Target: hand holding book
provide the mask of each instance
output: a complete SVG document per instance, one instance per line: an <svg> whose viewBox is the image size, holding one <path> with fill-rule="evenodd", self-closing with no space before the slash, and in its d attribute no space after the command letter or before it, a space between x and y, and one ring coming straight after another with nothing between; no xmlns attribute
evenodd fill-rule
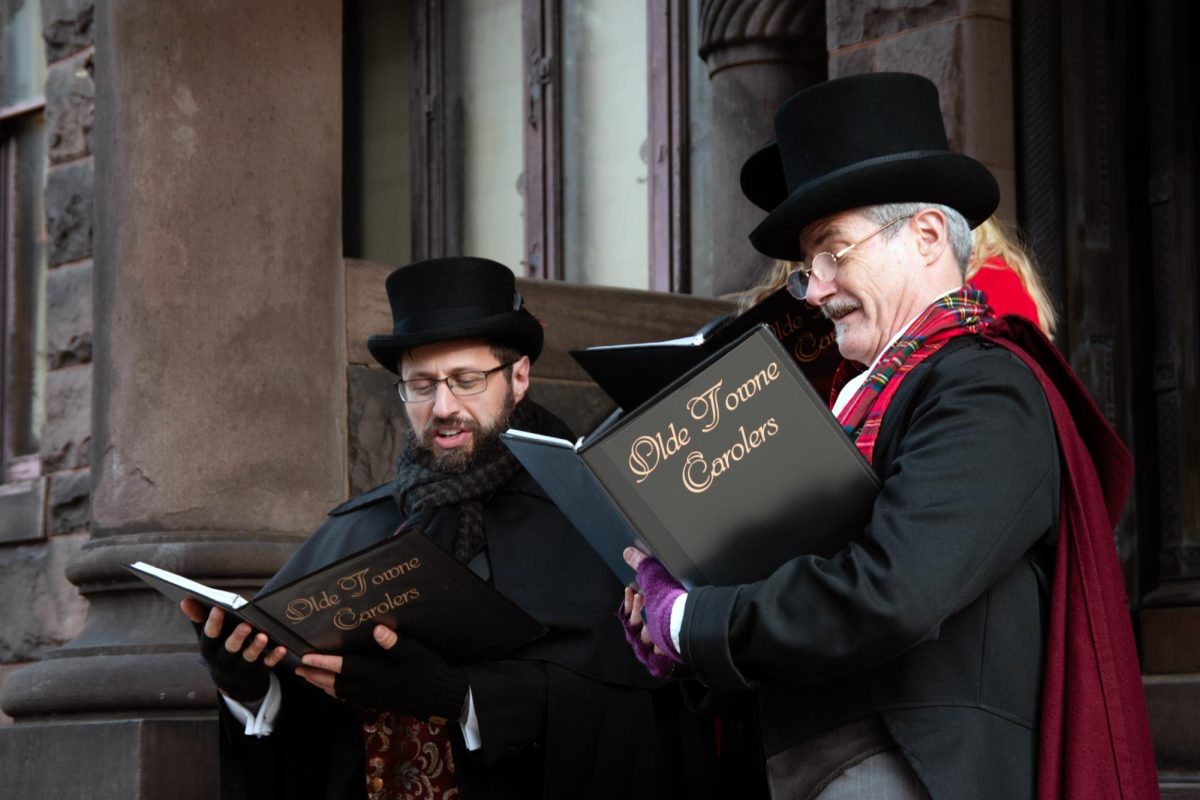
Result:
<svg viewBox="0 0 1200 800"><path fill-rule="evenodd" d="M233 619L226 620L224 610L218 606L207 608L197 600L189 597L181 601L180 608L196 628L202 658L215 684L224 694L241 703L251 703L262 699L269 689L269 671L287 655L287 649L279 645L263 655L269 641L266 634L254 631L250 624Z"/></svg>
<svg viewBox="0 0 1200 800"><path fill-rule="evenodd" d="M372 634L381 649L378 655L346 655L306 654L296 674L333 697L343 700L360 709L392 712L444 725L448 719L462 719L466 709L468 685L466 669L449 665L446 660L411 638L401 637L384 625L376 625Z"/></svg>

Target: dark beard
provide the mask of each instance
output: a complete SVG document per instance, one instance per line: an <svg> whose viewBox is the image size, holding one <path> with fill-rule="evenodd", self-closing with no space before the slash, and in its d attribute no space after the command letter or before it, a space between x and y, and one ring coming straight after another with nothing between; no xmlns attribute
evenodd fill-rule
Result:
<svg viewBox="0 0 1200 800"><path fill-rule="evenodd" d="M432 418L420 435L411 428L406 432L406 449L414 454L415 462L433 471L445 474L464 474L480 464L487 462L506 450L498 435L509 428L509 420L515 405L515 399L510 385L504 400L502 412L492 425L482 428L470 417ZM444 450L433 445L434 432L441 427L454 427L472 431L472 447Z"/></svg>

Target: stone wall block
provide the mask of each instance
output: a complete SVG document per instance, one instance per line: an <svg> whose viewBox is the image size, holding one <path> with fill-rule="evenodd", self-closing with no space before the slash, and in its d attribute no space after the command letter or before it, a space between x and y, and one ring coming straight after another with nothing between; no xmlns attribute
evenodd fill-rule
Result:
<svg viewBox="0 0 1200 800"><path fill-rule="evenodd" d="M89 451L91 439L91 383L92 371L90 365L51 371L47 376L46 391L46 422L43 433L42 448L43 467L47 472L86 467L89 463Z"/></svg>
<svg viewBox="0 0 1200 800"><path fill-rule="evenodd" d="M348 442L350 497L391 479L394 475L394 461L403 448L408 426L402 403L392 386L396 376L384 369L350 365L347 370L348 380Z"/></svg>
<svg viewBox="0 0 1200 800"><path fill-rule="evenodd" d="M41 0L43 23L43 35L46 45L46 54L48 62L55 62L89 46L93 43L92 27L94 15L94 0Z"/></svg>
<svg viewBox="0 0 1200 800"><path fill-rule="evenodd" d="M50 266L80 260L92 256L93 200L94 172L92 159L85 159L51 169L48 177L45 197L49 243L47 258Z"/></svg>
<svg viewBox="0 0 1200 800"><path fill-rule="evenodd" d="M93 307L92 298L92 261L87 261L77 265L50 270L47 281L47 356L49 367L53 369L90 362L92 354Z"/></svg>
<svg viewBox="0 0 1200 800"><path fill-rule="evenodd" d="M829 63L829 80L833 79L875 72L875 48L871 46L865 46L830 54Z"/></svg>
<svg viewBox="0 0 1200 800"><path fill-rule="evenodd" d="M45 533L46 478L41 477L33 480L3 483L0 487L0 544L7 544L37 541L44 539Z"/></svg>
<svg viewBox="0 0 1200 800"><path fill-rule="evenodd" d="M0 550L0 573L6 577L0 582L0 607L9 610L0 616L0 663L37 660L47 651L63 644L79 634L86 618L87 603L65 577L66 562L79 552L87 538L84 533L52 539L43 544L13 547Z"/></svg>
<svg viewBox="0 0 1200 800"><path fill-rule="evenodd" d="M960 17L976 16L1004 20L1011 19L1011 3L1006 0L826 0L828 48L831 52L844 47Z"/></svg>
<svg viewBox="0 0 1200 800"><path fill-rule="evenodd" d="M54 535L63 535L87 530L89 521L91 484L90 470L57 473L51 476L50 503L50 532Z"/></svg>
<svg viewBox="0 0 1200 800"><path fill-rule="evenodd" d="M84 53L54 65L48 69L45 94L46 98L45 116L48 128L49 163L56 164L91 155L91 142L94 112L93 55Z"/></svg>

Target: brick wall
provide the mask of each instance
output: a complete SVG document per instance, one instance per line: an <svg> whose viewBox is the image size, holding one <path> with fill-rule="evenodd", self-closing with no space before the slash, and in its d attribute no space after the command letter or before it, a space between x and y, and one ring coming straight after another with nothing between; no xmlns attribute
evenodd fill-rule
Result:
<svg viewBox="0 0 1200 800"><path fill-rule="evenodd" d="M87 605L65 576L66 564L87 540L90 487L89 465L92 316L92 230L93 162L91 146L93 95L92 0L42 0L42 17L47 63L45 123L49 161L45 191L47 275L44 288L45 342L38 355L46 359L40 475L2 487L8 492L0 509L3 523L0 533L0 627L0 686L15 669L74 637L83 626ZM0 711L0 725L12 722Z"/></svg>

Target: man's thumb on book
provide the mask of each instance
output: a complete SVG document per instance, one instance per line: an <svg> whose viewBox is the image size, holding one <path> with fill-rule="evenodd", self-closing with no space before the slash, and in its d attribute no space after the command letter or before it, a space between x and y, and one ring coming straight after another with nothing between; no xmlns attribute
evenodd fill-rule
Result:
<svg viewBox="0 0 1200 800"><path fill-rule="evenodd" d="M393 648L398 641L398 636L395 632L383 625L377 625L374 629L373 634L376 641L384 650L389 650Z"/></svg>

